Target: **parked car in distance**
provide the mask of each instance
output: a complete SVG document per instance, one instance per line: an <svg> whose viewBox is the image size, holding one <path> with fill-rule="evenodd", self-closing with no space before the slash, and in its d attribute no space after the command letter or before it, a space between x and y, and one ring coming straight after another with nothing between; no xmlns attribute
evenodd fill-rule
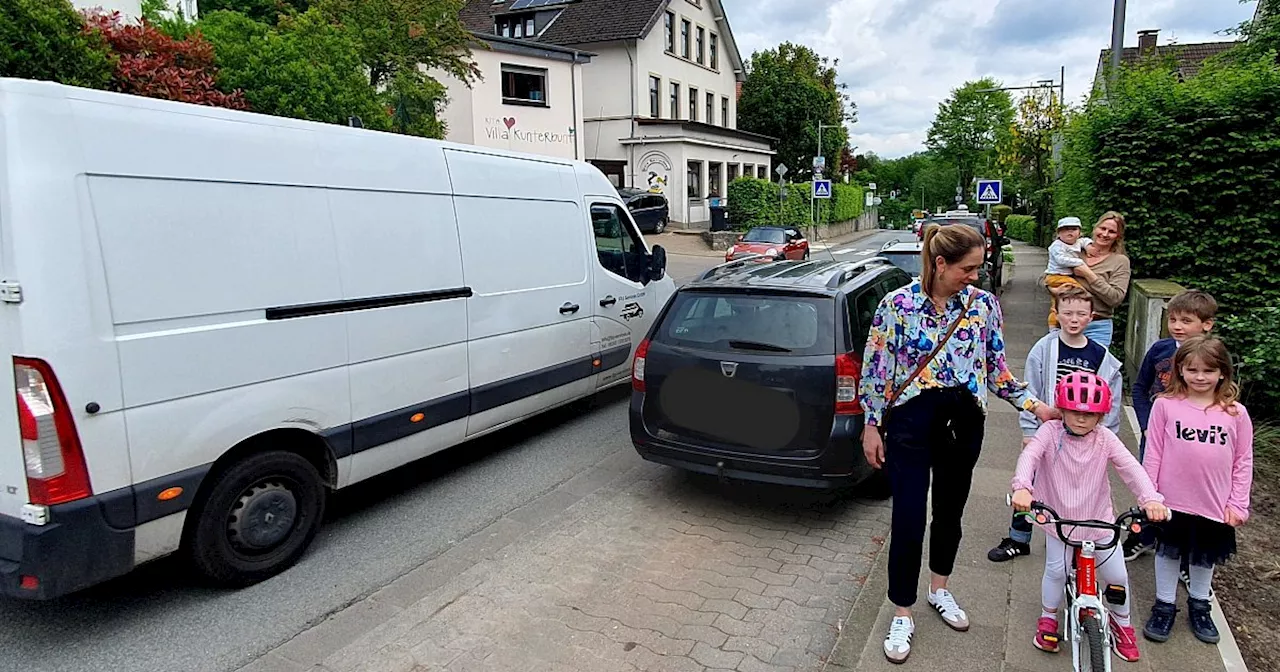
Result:
<svg viewBox="0 0 1280 672"><path fill-rule="evenodd" d="M658 315L634 357L629 423L633 445L643 459L687 470L741 480L826 489L861 484L874 473L859 448L864 416L856 397L863 354L874 313L883 296L911 282L908 274L880 256L856 261L830 260L786 261L755 264L749 258L717 266L677 290Z"/></svg>
<svg viewBox="0 0 1280 672"><path fill-rule="evenodd" d="M797 229L789 227L762 226L753 228L738 238L737 242L726 251L725 260L729 262L744 254L763 255L762 261L791 259L792 260L807 260L810 252L809 243Z"/></svg>
<svg viewBox="0 0 1280 672"><path fill-rule="evenodd" d="M923 244L919 241L890 241L881 248L877 255L887 259L895 266L910 274L914 280L918 280L921 274L922 264L921 252Z"/></svg>
<svg viewBox="0 0 1280 672"><path fill-rule="evenodd" d="M641 232L659 234L663 233L669 223L669 203L663 194L650 192L645 190L624 187L616 189L627 207L634 221Z"/></svg>

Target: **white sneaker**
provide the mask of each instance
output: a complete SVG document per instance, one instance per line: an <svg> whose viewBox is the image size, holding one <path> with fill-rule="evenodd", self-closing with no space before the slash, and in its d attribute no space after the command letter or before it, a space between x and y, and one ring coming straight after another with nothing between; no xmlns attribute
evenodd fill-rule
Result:
<svg viewBox="0 0 1280 672"><path fill-rule="evenodd" d="M911 642L914 631L914 623L910 617L895 617L891 623L889 632L884 642L884 652L887 659L891 662L897 664L904 663L910 654Z"/></svg>
<svg viewBox="0 0 1280 672"><path fill-rule="evenodd" d="M928 602L938 613L949 627L957 631L963 632L969 630L969 622L966 614L959 606L950 592L946 589L941 589L928 595Z"/></svg>

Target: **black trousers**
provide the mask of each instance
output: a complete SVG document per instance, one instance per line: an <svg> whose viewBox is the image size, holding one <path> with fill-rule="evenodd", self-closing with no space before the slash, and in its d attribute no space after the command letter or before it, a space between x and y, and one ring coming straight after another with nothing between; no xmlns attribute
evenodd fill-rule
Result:
<svg viewBox="0 0 1280 672"><path fill-rule="evenodd" d="M889 553L889 598L896 606L909 607L916 602L926 524L926 505L932 477L932 521L930 527L930 571L946 577L952 573L962 533L961 522L983 438L985 416L973 395L964 388L926 390L890 413L885 436L885 468L890 481L892 494L892 532Z"/></svg>

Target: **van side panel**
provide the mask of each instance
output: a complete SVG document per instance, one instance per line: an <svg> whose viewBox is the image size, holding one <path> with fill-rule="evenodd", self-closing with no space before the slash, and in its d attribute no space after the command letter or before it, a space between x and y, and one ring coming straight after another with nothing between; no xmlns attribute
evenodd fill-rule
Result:
<svg viewBox="0 0 1280 672"><path fill-rule="evenodd" d="M586 263L585 216L580 206L572 165L446 149L458 220L466 281L475 293L469 302L469 362L472 417L467 425L469 436L589 393L593 373L590 322L591 285Z"/></svg>
<svg viewBox="0 0 1280 672"><path fill-rule="evenodd" d="M448 195L340 190L331 190L329 194L345 295L351 297L417 295L417 301L406 305L353 312L348 315L353 419L352 441L355 452L351 481L361 480L460 442L465 436L468 385L467 352L467 293L452 202Z"/></svg>
<svg viewBox="0 0 1280 672"><path fill-rule="evenodd" d="M96 92L76 92L70 105L76 112L106 284L110 288L111 336L117 348L134 483L141 483L212 463L236 443L272 428L295 427L317 432L351 422L346 313L280 314L271 311L344 299L327 196L318 172L313 134L300 129L164 110L121 105Z"/></svg>

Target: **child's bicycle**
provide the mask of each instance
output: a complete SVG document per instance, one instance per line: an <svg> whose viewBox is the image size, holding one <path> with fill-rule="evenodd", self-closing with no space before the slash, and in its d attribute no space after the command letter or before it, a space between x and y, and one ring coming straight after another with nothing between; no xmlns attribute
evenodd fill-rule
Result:
<svg viewBox="0 0 1280 672"><path fill-rule="evenodd" d="M1065 632L1071 644L1073 669L1079 672L1109 672L1111 668L1111 650L1113 642L1108 604L1124 604L1126 595L1124 586L1108 585L1099 596L1096 570L1098 563L1096 553L1114 549L1120 541L1121 533L1128 530L1138 534L1149 520L1139 508L1132 508L1118 517L1114 523L1095 520L1077 521L1060 519L1055 511L1041 502L1032 502L1030 512L1021 512L1016 515L1030 517L1042 525L1054 524L1057 535L1064 544L1074 549L1073 559L1068 569L1064 588L1066 623ZM1091 528L1112 531L1112 539L1101 542L1073 540L1063 532L1063 526L1075 528ZM1012 507L1012 494L1006 494L1006 504ZM1053 636L1045 636L1047 640L1057 643Z"/></svg>

